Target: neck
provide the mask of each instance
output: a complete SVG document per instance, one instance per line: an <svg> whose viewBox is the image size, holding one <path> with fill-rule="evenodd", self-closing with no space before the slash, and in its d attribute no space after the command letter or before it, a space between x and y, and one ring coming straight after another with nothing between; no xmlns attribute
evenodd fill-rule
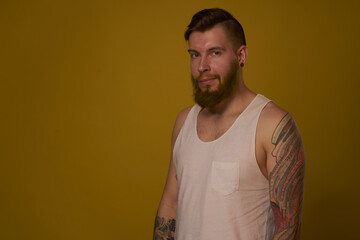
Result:
<svg viewBox="0 0 360 240"><path fill-rule="evenodd" d="M242 80L241 76L235 86L233 91L230 96L222 101L218 104L210 108L206 108L203 110L207 110L210 114L217 115L221 115L229 113L233 113L243 109L248 105L256 94L248 89Z"/></svg>

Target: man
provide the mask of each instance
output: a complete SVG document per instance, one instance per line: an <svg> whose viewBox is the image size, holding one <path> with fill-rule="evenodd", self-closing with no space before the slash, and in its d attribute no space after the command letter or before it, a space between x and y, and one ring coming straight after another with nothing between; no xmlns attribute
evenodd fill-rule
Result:
<svg viewBox="0 0 360 240"><path fill-rule="evenodd" d="M304 150L300 135L293 119L288 113L262 95L256 94L246 87L242 78L242 71L248 55L243 29L238 21L229 13L221 9L205 9L195 14L185 34L185 38L189 43L189 49L194 97L197 104L181 111L177 118L173 131L172 142L172 156L164 192L159 206L155 223L154 239L201 240L219 240L300 239L301 213L303 194L305 159Z"/></svg>

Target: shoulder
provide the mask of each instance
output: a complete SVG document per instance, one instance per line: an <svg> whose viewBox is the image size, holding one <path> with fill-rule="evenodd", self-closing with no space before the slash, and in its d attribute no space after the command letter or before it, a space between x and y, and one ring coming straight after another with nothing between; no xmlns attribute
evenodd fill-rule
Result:
<svg viewBox="0 0 360 240"><path fill-rule="evenodd" d="M179 132L183 125L189 113L193 106L190 106L180 111L176 119L174 127L174 130L176 130L176 132Z"/></svg>
<svg viewBox="0 0 360 240"><path fill-rule="evenodd" d="M174 143L185 121L190 111L193 107L194 106L189 106L184 109L180 111L176 119L173 130L172 137L172 143Z"/></svg>
<svg viewBox="0 0 360 240"><path fill-rule="evenodd" d="M273 149L274 145L276 145L278 141L284 137L289 134L295 134L297 138L301 141L301 137L293 118L289 113L272 102L269 102L264 108L260 115L257 128L257 137L259 138L260 142L259 142L265 150L269 151Z"/></svg>
<svg viewBox="0 0 360 240"><path fill-rule="evenodd" d="M288 112L281 108L273 102L269 102L264 108L261 113L259 118L258 125L258 131L260 135L266 137L271 136L274 131L278 125L285 116L291 116Z"/></svg>

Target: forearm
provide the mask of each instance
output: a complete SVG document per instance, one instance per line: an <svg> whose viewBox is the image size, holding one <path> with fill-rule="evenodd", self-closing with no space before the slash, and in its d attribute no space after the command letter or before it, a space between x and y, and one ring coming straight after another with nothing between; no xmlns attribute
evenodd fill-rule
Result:
<svg viewBox="0 0 360 240"><path fill-rule="evenodd" d="M273 240L300 240L300 227L295 226L291 226L294 227L291 229L289 228L281 232L277 232L274 237Z"/></svg>
<svg viewBox="0 0 360 240"><path fill-rule="evenodd" d="M275 217L275 233L273 239L274 240L298 240L300 239L301 227L301 214L298 216L292 218L288 216L284 215L282 216L281 210L276 206L272 203L273 207L273 210L276 216Z"/></svg>
<svg viewBox="0 0 360 240"><path fill-rule="evenodd" d="M170 205L165 203L161 203L159 207L155 221L154 228L153 239L156 240L174 240L175 233L176 219L176 211L177 207L173 205Z"/></svg>
<svg viewBox="0 0 360 240"><path fill-rule="evenodd" d="M156 216L154 230L153 239L156 240L174 240L175 232L176 221L175 218L168 217Z"/></svg>

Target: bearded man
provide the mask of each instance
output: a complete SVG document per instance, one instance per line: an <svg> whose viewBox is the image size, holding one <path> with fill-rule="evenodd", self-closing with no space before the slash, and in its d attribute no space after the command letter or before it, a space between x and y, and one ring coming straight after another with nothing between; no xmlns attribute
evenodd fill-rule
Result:
<svg viewBox="0 0 360 240"><path fill-rule="evenodd" d="M290 114L265 97L248 89L244 83L242 73L248 54L243 29L239 22L227 11L220 9L205 9L195 14L185 33L185 38L189 44L189 49L195 105L187 108L179 113L173 130L172 141L172 156L164 192L159 206L155 223L154 239L201 240L237 240L300 239L300 233L305 164L304 150L300 134Z"/></svg>

